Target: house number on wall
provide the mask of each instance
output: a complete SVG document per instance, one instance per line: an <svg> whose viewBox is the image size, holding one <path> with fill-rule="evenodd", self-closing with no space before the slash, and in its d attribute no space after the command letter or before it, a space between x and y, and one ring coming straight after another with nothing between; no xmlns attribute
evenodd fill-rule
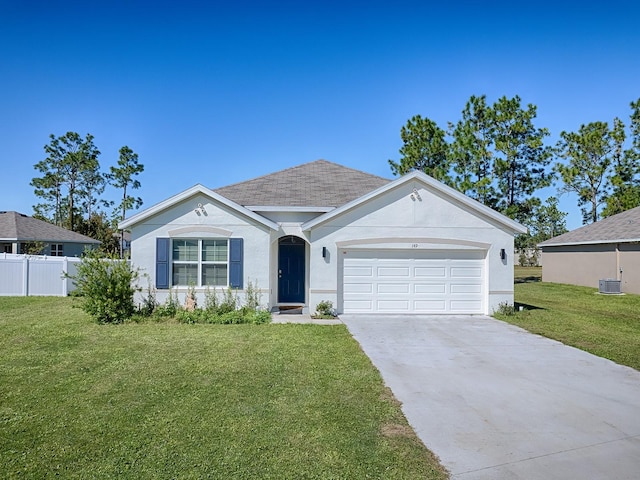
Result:
<svg viewBox="0 0 640 480"><path fill-rule="evenodd" d="M419 246L419 244L415 243L411 245L411 248L418 248Z"/></svg>

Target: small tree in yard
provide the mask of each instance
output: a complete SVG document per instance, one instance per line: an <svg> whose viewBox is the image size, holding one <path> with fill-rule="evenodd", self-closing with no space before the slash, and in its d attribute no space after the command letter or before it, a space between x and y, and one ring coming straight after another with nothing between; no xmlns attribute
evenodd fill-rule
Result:
<svg viewBox="0 0 640 480"><path fill-rule="evenodd" d="M133 285L139 277L138 271L132 268L128 262L115 257L105 258L95 251L87 251L77 269L77 274L71 277L76 282L77 292L82 298L82 309L100 324L121 323L130 318L135 312L134 296L136 289Z"/></svg>

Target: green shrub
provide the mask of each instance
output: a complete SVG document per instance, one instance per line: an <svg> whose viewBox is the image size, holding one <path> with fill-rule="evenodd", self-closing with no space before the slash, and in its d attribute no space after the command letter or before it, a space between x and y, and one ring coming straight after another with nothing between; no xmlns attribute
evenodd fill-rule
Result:
<svg viewBox="0 0 640 480"><path fill-rule="evenodd" d="M519 258L518 263L519 261L519 266L527 266L528 262L528 260L524 251L521 251L519 254Z"/></svg>
<svg viewBox="0 0 640 480"><path fill-rule="evenodd" d="M262 324L271 322L271 315L269 311L261 309L259 290L249 281L245 293L246 304L242 307L238 298L238 292L233 290L229 287L222 290L221 299L216 289L207 288L203 308L197 305L195 287L190 286L185 297L185 304L181 306L176 292L171 292L164 304L158 305L155 299L155 292L150 287L148 297L144 300L143 305L139 310L139 316L134 320L142 322L144 317L159 321L163 319L174 319L180 323L191 324Z"/></svg>
<svg viewBox="0 0 640 480"><path fill-rule="evenodd" d="M204 309L197 309L190 311L182 309L177 312L175 317L180 323L193 324L263 324L271 322L271 314L266 310L256 310L245 307L222 313Z"/></svg>
<svg viewBox="0 0 640 480"><path fill-rule="evenodd" d="M245 313L241 310L234 310L225 313L219 316L215 321L210 323L231 324L240 324L245 323Z"/></svg>
<svg viewBox="0 0 640 480"><path fill-rule="evenodd" d="M114 323L121 323L131 318L135 312L134 295L136 290L133 286L139 275L138 271L132 268L128 261L111 256L106 258L96 251L86 251L78 267L76 275L70 276L77 285L77 293L82 299L81 308L100 324Z"/></svg>
<svg viewBox="0 0 640 480"><path fill-rule="evenodd" d="M254 310L248 317L250 321L246 323L259 324L266 324L271 322L272 318L271 313L267 310Z"/></svg>
<svg viewBox="0 0 640 480"><path fill-rule="evenodd" d="M192 324L203 323L207 323L208 312L202 309L195 309L191 310L181 309L175 314L175 318L181 323Z"/></svg>
<svg viewBox="0 0 640 480"><path fill-rule="evenodd" d="M336 316L335 311L333 307L333 303L327 300L323 300L316 305L316 316L322 318L333 318Z"/></svg>
<svg viewBox="0 0 640 480"><path fill-rule="evenodd" d="M238 306L238 302L237 293L238 292L234 293L230 286L227 289L223 290L223 297L220 304L219 303L217 312L220 314L228 313L237 310Z"/></svg>
<svg viewBox="0 0 640 480"><path fill-rule="evenodd" d="M172 292L171 291L164 304L157 306L154 312L154 314L160 317L175 317L177 313L180 309L180 305L178 300L177 293Z"/></svg>
<svg viewBox="0 0 640 480"><path fill-rule="evenodd" d="M205 302L204 307L206 311L213 312L217 311L219 303L217 295L217 291L214 287L213 291L208 285L205 294Z"/></svg>
<svg viewBox="0 0 640 480"><path fill-rule="evenodd" d="M143 299L142 305L139 308L139 314L143 316L151 316L156 310L159 305L156 298L156 289L149 283L146 296Z"/></svg>
<svg viewBox="0 0 640 480"><path fill-rule="evenodd" d="M257 284L254 286L252 282L248 280L247 286L245 290L245 306L252 310L256 310L260 307L261 297Z"/></svg>
<svg viewBox="0 0 640 480"><path fill-rule="evenodd" d="M513 304L510 304L506 302L503 302L498 305L497 313L507 316L515 315L516 311L516 310Z"/></svg>

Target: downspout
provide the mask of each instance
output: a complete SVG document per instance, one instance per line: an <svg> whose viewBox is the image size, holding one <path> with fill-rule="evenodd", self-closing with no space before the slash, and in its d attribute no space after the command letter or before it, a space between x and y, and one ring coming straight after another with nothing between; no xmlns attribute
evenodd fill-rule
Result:
<svg viewBox="0 0 640 480"><path fill-rule="evenodd" d="M621 281L622 279L622 271L620 267L620 258L619 243L616 243L615 249L616 255L616 279Z"/></svg>

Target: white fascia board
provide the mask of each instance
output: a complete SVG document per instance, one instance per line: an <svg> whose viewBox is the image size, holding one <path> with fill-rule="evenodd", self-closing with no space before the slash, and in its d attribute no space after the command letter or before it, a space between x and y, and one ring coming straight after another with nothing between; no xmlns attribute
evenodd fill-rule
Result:
<svg viewBox="0 0 640 480"><path fill-rule="evenodd" d="M630 239L621 239L603 240L583 241L579 241L556 243L546 244L543 242L537 245L538 247L543 249L548 247L571 246L589 245L608 244L631 243L640 243L640 238L634 238Z"/></svg>
<svg viewBox="0 0 640 480"><path fill-rule="evenodd" d="M245 208L255 212L261 211L264 212L312 212L329 212L335 209L337 207L331 207L297 206L246 206Z"/></svg>
<svg viewBox="0 0 640 480"><path fill-rule="evenodd" d="M303 230L308 230L317 226L384 193L412 180L417 180L471 208L477 212L498 222L513 231L513 233L527 233L529 229L519 223L448 186L419 171L413 171L373 191L329 212L307 222L302 226Z"/></svg>
<svg viewBox="0 0 640 480"><path fill-rule="evenodd" d="M277 224L269 220L207 188L199 184L197 184L192 187L169 198L119 223L119 229L126 229L188 198L199 193L209 197L218 202L257 222L277 231L279 227Z"/></svg>

